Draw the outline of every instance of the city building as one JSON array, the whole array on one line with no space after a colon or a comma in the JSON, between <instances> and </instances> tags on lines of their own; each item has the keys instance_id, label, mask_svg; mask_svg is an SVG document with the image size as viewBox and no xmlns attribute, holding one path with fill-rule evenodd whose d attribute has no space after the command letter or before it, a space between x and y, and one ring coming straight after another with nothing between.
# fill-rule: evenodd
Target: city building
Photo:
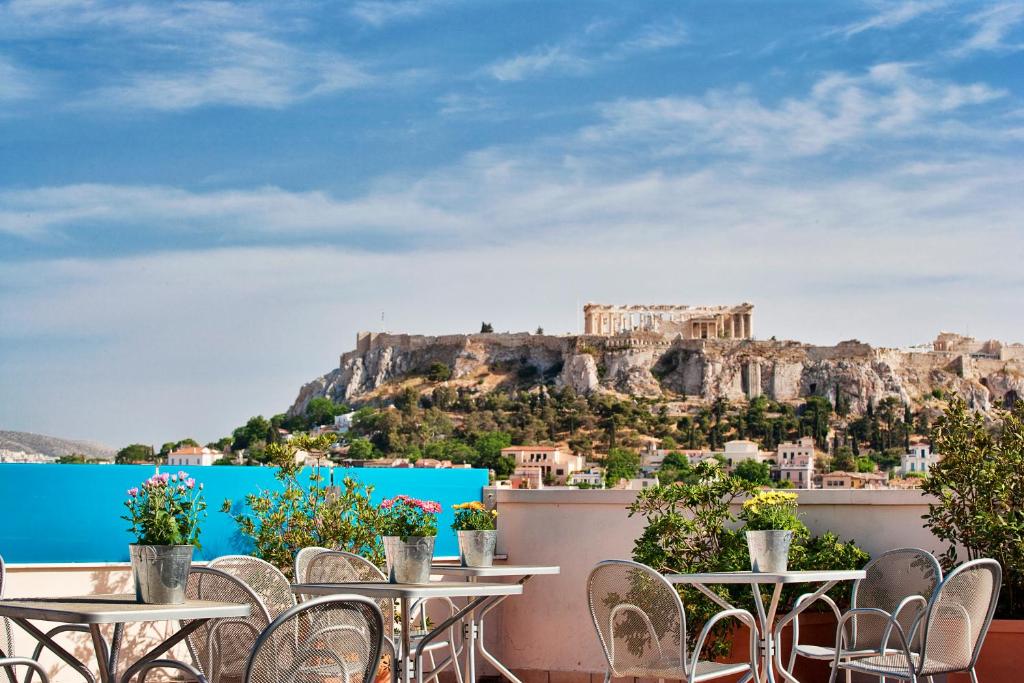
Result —
<instances>
[{"instance_id":1,"label":"city building","mask_svg":"<svg viewBox=\"0 0 1024 683\"><path fill-rule=\"evenodd\" d=\"M513 486L517 488L541 488L546 480L558 485L565 485L574 473L584 470L586 466L585 458L556 446L547 446L527 445L503 448L500 454L514 458L515 468L512 478Z\"/></svg>"},{"instance_id":2,"label":"city building","mask_svg":"<svg viewBox=\"0 0 1024 683\"><path fill-rule=\"evenodd\" d=\"M931 467L939 461L940 456L931 452L930 445L925 443L916 443L911 445L909 452L901 455L900 475L903 477L913 474L927 475L930 471Z\"/></svg>"},{"instance_id":3,"label":"city building","mask_svg":"<svg viewBox=\"0 0 1024 683\"><path fill-rule=\"evenodd\" d=\"M342 415L335 416L333 426L338 433L344 433L348 432L352 425L353 418L356 413L353 411Z\"/></svg>"},{"instance_id":4,"label":"city building","mask_svg":"<svg viewBox=\"0 0 1024 683\"><path fill-rule=\"evenodd\" d=\"M725 459L726 466L731 469L740 463L747 460L753 460L757 462L764 462L767 458L767 454L759 450L758 446L755 442L748 440L733 440L725 443L724 450L721 454Z\"/></svg>"},{"instance_id":5,"label":"city building","mask_svg":"<svg viewBox=\"0 0 1024 683\"><path fill-rule=\"evenodd\" d=\"M832 489L880 489L887 488L888 481L886 475L879 473L866 473L838 471L822 475L822 488L827 490Z\"/></svg>"},{"instance_id":6,"label":"city building","mask_svg":"<svg viewBox=\"0 0 1024 683\"><path fill-rule=\"evenodd\" d=\"M187 467L210 466L224 455L220 451L205 447L191 446L187 446L176 449L167 455L167 466Z\"/></svg>"},{"instance_id":7,"label":"city building","mask_svg":"<svg viewBox=\"0 0 1024 683\"><path fill-rule=\"evenodd\" d=\"M584 471L579 471L572 474L569 479L569 484L575 486L583 484L592 488L604 488L604 468L598 467L591 467Z\"/></svg>"},{"instance_id":8,"label":"city building","mask_svg":"<svg viewBox=\"0 0 1024 683\"><path fill-rule=\"evenodd\" d=\"M772 475L776 481L790 481L795 488L806 489L813 488L813 479L815 463L815 447L813 438L805 436L795 442L783 442L778 445Z\"/></svg>"},{"instance_id":9,"label":"city building","mask_svg":"<svg viewBox=\"0 0 1024 683\"><path fill-rule=\"evenodd\" d=\"M16 451L8 449L0 449L0 463L40 464L49 464L57 462L58 456L45 455L37 453L30 453L23 451Z\"/></svg>"}]
</instances>

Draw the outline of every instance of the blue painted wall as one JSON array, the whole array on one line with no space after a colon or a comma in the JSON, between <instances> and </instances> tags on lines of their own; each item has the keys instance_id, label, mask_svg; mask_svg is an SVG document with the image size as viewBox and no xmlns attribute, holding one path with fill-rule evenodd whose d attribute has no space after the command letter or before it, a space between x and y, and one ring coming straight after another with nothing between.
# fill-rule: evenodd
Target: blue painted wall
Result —
<instances>
[{"instance_id":1,"label":"blue painted wall","mask_svg":"<svg viewBox=\"0 0 1024 683\"><path fill-rule=\"evenodd\" d=\"M126 530L128 523L121 519L127 489L136 486L154 473L152 465L64 465L0 464L0 555L8 563L105 562L127 561L131 536ZM443 507L435 553L441 556L457 556L457 541L450 527L453 517L451 505L468 500L480 500L488 479L486 469L413 469L335 468L335 482L347 475L375 487L372 499L376 502L400 493L440 502ZM184 468L203 485L209 512L202 528L200 559L247 551L246 541L237 535L234 520L219 510L225 498L239 505L247 493L280 487L270 467L212 467ZM179 468L164 468L168 473Z\"/></svg>"}]
</instances>

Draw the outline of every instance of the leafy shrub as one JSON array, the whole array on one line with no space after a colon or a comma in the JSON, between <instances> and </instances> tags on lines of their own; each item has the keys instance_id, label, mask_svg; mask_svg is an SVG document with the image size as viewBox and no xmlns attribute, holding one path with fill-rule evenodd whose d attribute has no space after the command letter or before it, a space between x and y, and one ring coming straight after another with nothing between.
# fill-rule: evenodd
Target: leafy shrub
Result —
<instances>
[{"instance_id":1,"label":"leafy shrub","mask_svg":"<svg viewBox=\"0 0 1024 683\"><path fill-rule=\"evenodd\" d=\"M429 380L437 382L446 381L451 378L452 372L451 368L446 363L436 362L431 364L426 374Z\"/></svg>"},{"instance_id":2,"label":"leafy shrub","mask_svg":"<svg viewBox=\"0 0 1024 683\"><path fill-rule=\"evenodd\" d=\"M1024 473L1024 403L1018 402L1011 411L1002 415L1001 423L995 431L990 431L983 416L969 408L963 398L953 397L942 416L937 420L932 433L932 447L944 457L931 470L920 486L924 493L935 497L938 501L929 503L924 525L936 536L950 545L941 559L947 571L961 562L958 545L963 548L966 560L988 557L997 560L1003 567L1003 583L996 615L1002 618L1024 618Z\"/></svg>"},{"instance_id":3,"label":"leafy shrub","mask_svg":"<svg viewBox=\"0 0 1024 683\"><path fill-rule=\"evenodd\" d=\"M319 467L313 469L307 486L298 481L303 468L294 461L297 446L311 451L326 450L333 440L333 434L314 438L300 435L287 444L271 444L266 447L278 467L275 477L284 487L280 490L262 490L245 496L246 512L235 512L231 500L225 500L221 510L235 520L240 534L252 542L252 554L268 561L291 577L294 555L303 547L316 546L345 550L359 554L379 565L384 561L382 548L378 539L379 509L370 502L373 486L364 485L349 477L343 479L341 487L325 486Z\"/></svg>"},{"instance_id":4,"label":"leafy shrub","mask_svg":"<svg viewBox=\"0 0 1024 683\"><path fill-rule=\"evenodd\" d=\"M654 487L641 491L628 509L630 516L637 514L646 519L645 529L634 544L633 559L664 573L692 573L749 570L749 556L743 529L729 528L737 519L730 509L743 497L754 494L752 485L744 480L726 475L715 460L699 463L692 471L691 483ZM850 569L862 567L870 557L852 542L843 542L831 532L813 538L804 525L796 520L797 527L789 557L789 569ZM705 622L721 608L694 588L678 585L686 614L691 645ZM708 585L731 604L753 610L754 604L750 587L743 585ZM722 622L713 630L706 647L706 656L715 657L728 653L730 624ZM807 587L796 585L784 588L780 609L790 604ZM830 594L841 603L849 599L850 584L839 584ZM792 494L769 492L773 496L788 496Z\"/></svg>"},{"instance_id":5,"label":"leafy shrub","mask_svg":"<svg viewBox=\"0 0 1024 683\"><path fill-rule=\"evenodd\" d=\"M184 470L174 474L155 474L139 486L128 489L125 503L128 513L121 517L132 524L128 530L136 536L136 543L140 545L193 545L199 548L200 519L205 516L206 505L202 497L202 484L197 484Z\"/></svg>"}]
</instances>

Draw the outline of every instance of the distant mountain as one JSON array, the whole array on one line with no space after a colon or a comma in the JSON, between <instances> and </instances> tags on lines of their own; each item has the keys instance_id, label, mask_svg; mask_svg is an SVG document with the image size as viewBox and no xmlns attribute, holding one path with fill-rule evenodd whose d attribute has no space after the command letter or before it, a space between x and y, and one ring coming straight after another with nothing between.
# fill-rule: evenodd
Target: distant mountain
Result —
<instances>
[{"instance_id":1,"label":"distant mountain","mask_svg":"<svg viewBox=\"0 0 1024 683\"><path fill-rule=\"evenodd\" d=\"M56 456L79 454L92 458L112 460L116 454L116 450L103 444L88 441L74 440L32 433L0 430L0 449Z\"/></svg>"}]
</instances>

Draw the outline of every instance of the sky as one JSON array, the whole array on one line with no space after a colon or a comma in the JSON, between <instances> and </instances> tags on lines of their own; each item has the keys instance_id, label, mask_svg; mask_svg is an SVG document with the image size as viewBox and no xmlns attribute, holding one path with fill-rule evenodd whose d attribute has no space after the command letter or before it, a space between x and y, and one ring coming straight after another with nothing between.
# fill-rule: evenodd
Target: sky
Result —
<instances>
[{"instance_id":1,"label":"sky","mask_svg":"<svg viewBox=\"0 0 1024 683\"><path fill-rule=\"evenodd\" d=\"M928 342L940 329L1024 342L1024 1L748 2L486 0L208 1L0 0L0 427L122 445L220 437L252 415L283 412L305 382L334 368L360 330L426 333L474 332L487 320L499 331L576 332L583 303L755 304L754 334L826 344L853 338L888 347Z\"/></svg>"}]
</instances>

